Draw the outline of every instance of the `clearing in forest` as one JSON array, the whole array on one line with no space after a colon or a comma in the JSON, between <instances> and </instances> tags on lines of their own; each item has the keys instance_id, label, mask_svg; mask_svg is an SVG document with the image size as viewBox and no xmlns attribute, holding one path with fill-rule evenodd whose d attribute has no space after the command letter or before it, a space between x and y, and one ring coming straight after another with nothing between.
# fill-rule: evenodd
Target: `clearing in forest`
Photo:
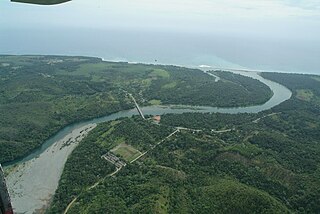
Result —
<instances>
[{"instance_id":1,"label":"clearing in forest","mask_svg":"<svg viewBox=\"0 0 320 214\"><path fill-rule=\"evenodd\" d=\"M120 155L125 161L129 162L133 160L139 156L140 154L141 156L141 152L136 149L130 145L129 145L125 143L122 143L120 144L111 150L111 152L117 155Z\"/></svg>"},{"instance_id":2,"label":"clearing in forest","mask_svg":"<svg viewBox=\"0 0 320 214\"><path fill-rule=\"evenodd\" d=\"M297 94L296 97L301 100L309 102L314 96L313 92L310 90L300 89L302 90L297 90Z\"/></svg>"}]
</instances>

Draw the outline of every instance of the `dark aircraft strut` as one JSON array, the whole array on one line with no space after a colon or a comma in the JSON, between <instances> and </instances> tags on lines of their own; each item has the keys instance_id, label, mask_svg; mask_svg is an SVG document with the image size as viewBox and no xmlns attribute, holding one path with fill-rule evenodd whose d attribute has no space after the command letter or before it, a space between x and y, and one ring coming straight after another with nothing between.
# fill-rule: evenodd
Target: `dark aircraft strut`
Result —
<instances>
[{"instance_id":1,"label":"dark aircraft strut","mask_svg":"<svg viewBox=\"0 0 320 214\"><path fill-rule=\"evenodd\" d=\"M64 3L72 0L11 0L11 2L15 2L24 3L31 4L46 5L52 5Z\"/></svg>"}]
</instances>

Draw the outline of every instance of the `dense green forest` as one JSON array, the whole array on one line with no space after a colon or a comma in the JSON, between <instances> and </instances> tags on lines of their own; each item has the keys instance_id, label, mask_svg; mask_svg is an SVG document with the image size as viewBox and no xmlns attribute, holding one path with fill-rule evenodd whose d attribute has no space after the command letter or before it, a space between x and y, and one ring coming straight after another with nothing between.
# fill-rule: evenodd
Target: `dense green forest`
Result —
<instances>
[{"instance_id":1,"label":"dense green forest","mask_svg":"<svg viewBox=\"0 0 320 214\"><path fill-rule=\"evenodd\" d=\"M156 81L154 81L149 85L151 86L143 95L150 100L158 100L165 104L170 104L174 103L176 104L199 105L205 106L228 107L248 106L254 104L264 104L272 95L272 93L268 87L257 80L228 72L221 71L217 71L214 73L222 79L216 83L214 78L198 70L190 69L186 72L185 68L175 67L169 66L162 69L169 71L168 78L162 78Z\"/></svg>"},{"instance_id":2,"label":"dense green forest","mask_svg":"<svg viewBox=\"0 0 320 214\"><path fill-rule=\"evenodd\" d=\"M216 83L214 79L199 70L170 66L134 64L109 62L105 62L98 58L82 57L50 56L15 56L1 55L0 61L0 163L14 160L27 154L39 146L47 139L59 130L69 124L88 119L113 113L121 110L133 108L132 101L126 96L126 92L132 93L140 104L144 105L157 104L187 104L221 106L237 106L252 105L265 102L271 95L270 89L259 82L255 80L238 76L225 72L222 80ZM256 86L258 90L251 90ZM229 99L224 99L225 95Z\"/></svg>"},{"instance_id":3,"label":"dense green forest","mask_svg":"<svg viewBox=\"0 0 320 214\"><path fill-rule=\"evenodd\" d=\"M173 130L169 127L165 127L161 128L157 125L152 123L143 121L137 117L123 119L101 124L88 135L71 155L66 163L64 173L60 181L60 184L55 196L52 208L50 213L62 213L70 201L75 197L115 170L115 167L107 161L101 158L102 155L121 144L130 145L140 152L144 152L149 150L157 143L170 134Z\"/></svg>"},{"instance_id":4,"label":"dense green forest","mask_svg":"<svg viewBox=\"0 0 320 214\"><path fill-rule=\"evenodd\" d=\"M56 194L51 213L60 212L77 196L76 202L72 205L67 213L256 213L320 213L320 109L318 104L320 83L317 76L282 74L284 78L280 78L277 74L267 74L270 79L277 80L292 90L297 91L291 99L270 110L257 114L238 114L234 115L190 113L163 116L160 125L155 125L149 121L144 121L137 117L126 119L121 119L113 123L103 123L88 136L72 154L64 171L63 178ZM91 161L77 162L74 158L80 155L85 145L101 145L101 153L111 149L121 136L137 149L150 151L137 161L121 169L116 175L103 179L95 188L87 188L111 171L106 170L98 177L92 180L84 168L83 174L76 174L83 164L91 165ZM164 137L178 126L190 129L183 129L153 148L154 142ZM309 91L314 95L309 99L301 98L298 93L299 89ZM67 185L79 190L65 195L61 194ZM86 184L74 187L73 175ZM147 143L144 147L141 137L133 131L138 129ZM98 155L95 161L102 161Z\"/></svg>"},{"instance_id":5,"label":"dense green forest","mask_svg":"<svg viewBox=\"0 0 320 214\"><path fill-rule=\"evenodd\" d=\"M151 119L143 120L138 117L120 119L99 125L81 142L68 159L49 213L62 213L73 200L68 213L272 213L320 213L320 77L313 75L262 73L265 78L278 82L294 92L291 99L269 110L256 114L206 114L198 113L170 114L162 116L160 124L156 124ZM133 102L126 94L131 92L140 105L165 104L179 104L221 106L229 107L260 104L268 100L272 94L269 88L258 81L227 72L219 71L213 73L222 79L217 82L211 77L199 70L170 66L105 62L98 58L51 56L0 56L0 162L6 162L26 155L63 127L69 124L88 119L109 114L125 109L133 108ZM110 153L128 165L118 168L104 156Z\"/></svg>"}]
</instances>

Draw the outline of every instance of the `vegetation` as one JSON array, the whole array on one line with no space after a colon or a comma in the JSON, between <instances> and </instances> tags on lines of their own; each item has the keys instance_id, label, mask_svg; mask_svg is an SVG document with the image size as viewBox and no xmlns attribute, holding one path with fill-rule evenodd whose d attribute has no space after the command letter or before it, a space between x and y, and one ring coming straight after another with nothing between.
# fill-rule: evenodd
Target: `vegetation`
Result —
<instances>
[{"instance_id":1,"label":"vegetation","mask_svg":"<svg viewBox=\"0 0 320 214\"><path fill-rule=\"evenodd\" d=\"M204 73L194 69L190 69L186 70L185 68L169 66L164 66L165 70L169 71L170 77L158 79L157 81L152 81L148 90L143 94L147 99L161 101L162 104L171 104L202 105L222 107L231 107L246 106L265 103L272 95L272 93L268 87L257 80L228 72L216 71L215 75L221 77L221 81L215 82L215 78L213 78Z\"/></svg>"},{"instance_id":2,"label":"vegetation","mask_svg":"<svg viewBox=\"0 0 320 214\"><path fill-rule=\"evenodd\" d=\"M101 124L98 129L104 128L107 132L98 134L98 140L107 135L106 139L112 139L107 143L100 143L105 151L116 146L111 142L126 143L141 151L150 151L135 163L129 164L113 177L107 177L94 188L89 189L82 187L78 194L77 202L72 205L68 213L206 213L210 212L219 213L318 213L320 209L320 164L320 111L316 101L319 97L317 93L317 86L310 84L310 79L296 87L292 82L296 81L297 76L286 74L285 79L281 79L275 74L267 74L293 90L303 90L310 91L314 94L310 101L304 101L294 96L289 100L270 110L257 114L238 114L234 115L189 113L178 115L163 115L160 125L154 125L149 121L142 121L138 117L118 120L116 126L110 127L111 123ZM190 129L183 129L153 149L152 145L172 131L175 126L184 127ZM70 166L79 165L70 158L63 174L73 175L76 170ZM62 197L58 200L56 196L52 207L56 207L59 201L71 201L76 195L66 200ZM84 172L78 179L85 181L89 180ZM315 79L311 76L301 76L300 79L306 78ZM102 142L93 138L90 142ZM138 136L136 132L143 133L143 137ZM64 187L60 184L58 192ZM58 210L51 209L51 214ZM61 211L67 206L61 206ZM71 178L68 183L73 183ZM79 151L79 146L75 151Z\"/></svg>"},{"instance_id":3,"label":"vegetation","mask_svg":"<svg viewBox=\"0 0 320 214\"><path fill-rule=\"evenodd\" d=\"M225 80L215 83L213 79L199 70L189 69L172 66L151 65L105 62L98 58L53 56L16 56L2 55L0 61L0 163L15 160L30 153L56 132L67 125L92 118L107 115L121 110L133 108L132 100L126 96L126 91L133 94L139 103L144 105L157 104L186 104L220 106L252 105L266 101L270 95L270 90L263 84L249 78L243 78L227 73L222 73ZM257 84L258 90L250 90ZM228 99L223 98L228 95Z\"/></svg>"},{"instance_id":4,"label":"vegetation","mask_svg":"<svg viewBox=\"0 0 320 214\"><path fill-rule=\"evenodd\" d=\"M278 82L286 86L293 91L294 95L295 96L299 99L304 101L311 102L311 106L312 105L320 106L320 86L319 88L320 80L319 82L320 77L318 76L313 75L293 74L290 75L290 78L287 78L286 74L280 73L262 73L262 76L274 81Z\"/></svg>"},{"instance_id":5,"label":"vegetation","mask_svg":"<svg viewBox=\"0 0 320 214\"><path fill-rule=\"evenodd\" d=\"M158 125L144 122L137 117L134 117L101 124L90 133L70 156L65 166L64 173L60 181L58 189L56 193L51 211L51 213L62 213L68 204L70 202L78 195L115 170L115 167L101 157L103 155L110 151L118 155L129 163L138 151L136 150L138 149L143 152L150 150L152 146L171 133L172 129L169 127L159 129ZM119 148L127 148L124 150L119 150ZM132 153L128 156L128 151Z\"/></svg>"},{"instance_id":6,"label":"vegetation","mask_svg":"<svg viewBox=\"0 0 320 214\"><path fill-rule=\"evenodd\" d=\"M295 92L297 93L296 97L301 100L307 101L311 101L313 97L314 96L312 91L308 90L300 89Z\"/></svg>"},{"instance_id":7,"label":"vegetation","mask_svg":"<svg viewBox=\"0 0 320 214\"><path fill-rule=\"evenodd\" d=\"M1 119L0 124L0 162L4 162L12 160L25 155L43 143L43 141L51 136L60 129L68 124L91 118L108 114L124 109L133 107L129 100L124 98L124 94L106 82L94 83L90 77L67 75L68 71L77 69L78 61L96 64L98 60L93 58L35 57L24 57L8 56L6 57L1 57L2 64L0 76L0 115Z\"/></svg>"},{"instance_id":8,"label":"vegetation","mask_svg":"<svg viewBox=\"0 0 320 214\"><path fill-rule=\"evenodd\" d=\"M252 213L320 213L320 85L318 76L292 74L262 73L264 77L279 82L293 91L295 95L291 99L267 111L256 114L213 114L187 113L179 115L163 115L159 125L137 117L121 119L99 125L81 142L68 159L49 213L62 213L73 199L77 201L70 208L69 213ZM49 56L0 56L0 162L10 161L23 156L39 146L42 142L67 124L108 114L124 109L134 108L132 102L126 94L131 92L140 104L178 104L224 106L252 105L265 102L271 95L270 89L257 81L227 72L217 71L213 73L222 79L217 82L201 71L172 66L151 65L105 62L98 58ZM109 151L128 164L119 171L103 157ZM141 154L145 154L135 162L129 163Z\"/></svg>"},{"instance_id":9,"label":"vegetation","mask_svg":"<svg viewBox=\"0 0 320 214\"><path fill-rule=\"evenodd\" d=\"M133 147L125 143L121 143L116 147L111 150L111 152L123 158L125 161L130 162L132 161L140 155L142 154L141 152L137 150Z\"/></svg>"},{"instance_id":10,"label":"vegetation","mask_svg":"<svg viewBox=\"0 0 320 214\"><path fill-rule=\"evenodd\" d=\"M56 191L55 196L56 203L52 207L52 213L62 213L62 207L66 207L69 202L84 189L92 185L97 181L105 176L115 170L114 166L108 162L102 159L101 156L107 151L97 141L105 131L105 127L99 126L86 137L72 154L69 158L65 166L65 169L59 183L59 189Z\"/></svg>"}]
</instances>

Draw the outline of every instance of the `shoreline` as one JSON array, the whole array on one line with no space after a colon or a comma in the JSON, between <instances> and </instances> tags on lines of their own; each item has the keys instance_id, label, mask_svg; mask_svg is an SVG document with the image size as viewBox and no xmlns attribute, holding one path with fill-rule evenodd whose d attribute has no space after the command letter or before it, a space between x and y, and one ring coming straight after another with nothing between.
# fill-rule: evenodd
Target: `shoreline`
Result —
<instances>
[{"instance_id":1,"label":"shoreline","mask_svg":"<svg viewBox=\"0 0 320 214\"><path fill-rule=\"evenodd\" d=\"M70 154L79 143L92 129L96 127L96 124L88 124L88 125L75 129L62 139L53 144L37 157L8 169L10 172L6 178L9 192L11 196L12 204L16 213L25 213L30 214L47 207L51 201L58 184L66 162Z\"/></svg>"},{"instance_id":2,"label":"shoreline","mask_svg":"<svg viewBox=\"0 0 320 214\"><path fill-rule=\"evenodd\" d=\"M105 59L105 58L98 56L85 56L88 57L93 57L101 59L104 62L126 63L131 64L139 64L160 65L166 65L171 66L169 65L175 66L188 68L197 69L204 71L216 70L229 71L253 72L262 73L266 72L267 73L275 73L294 74L313 75L320 76L320 73L304 72L300 72L280 70L262 69L243 68L241 65L242 68L222 67L218 67L210 65L205 64L193 65L186 65L171 63L162 63L146 62L142 62L122 60ZM70 55L71 58L74 55ZM59 56L61 55L57 55L55 56Z\"/></svg>"},{"instance_id":3,"label":"shoreline","mask_svg":"<svg viewBox=\"0 0 320 214\"><path fill-rule=\"evenodd\" d=\"M239 68L213 66L209 65L200 63L196 65L186 65L171 63L167 63L163 62L159 63L150 62L134 61L125 60L107 59L103 58L105 57L91 55L81 54L52 54L26 53L21 54L21 53L13 53L8 54L4 53L0 53L0 56L51 56L64 57L62 56L71 57L84 57L97 58L104 62L115 62L133 64L139 64L160 65L170 65L174 66L191 68L196 69L201 69L199 70L211 68L208 70L233 70L237 71L258 72L280 73L290 74L294 74L313 75L320 76L320 72L314 71L310 72L298 71L280 70L266 69L257 69L244 67L239 65ZM122 57L117 57L120 58Z\"/></svg>"}]
</instances>

